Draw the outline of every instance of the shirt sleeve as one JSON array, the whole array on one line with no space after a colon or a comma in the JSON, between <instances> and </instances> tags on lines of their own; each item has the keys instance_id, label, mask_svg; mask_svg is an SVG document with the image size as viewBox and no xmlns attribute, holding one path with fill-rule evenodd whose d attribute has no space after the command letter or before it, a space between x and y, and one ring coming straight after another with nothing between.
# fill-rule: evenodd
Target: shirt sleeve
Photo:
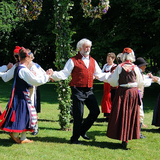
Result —
<instances>
[{"instance_id":1,"label":"shirt sleeve","mask_svg":"<svg viewBox=\"0 0 160 160\"><path fill-rule=\"evenodd\" d=\"M93 76L97 77L99 81L103 81L107 82L108 81L108 77L112 74L110 72L106 73L103 73L97 62L95 60L95 68Z\"/></svg>"},{"instance_id":2,"label":"shirt sleeve","mask_svg":"<svg viewBox=\"0 0 160 160\"><path fill-rule=\"evenodd\" d=\"M102 72L106 71L105 70L105 68L107 64L105 64L102 69Z\"/></svg>"},{"instance_id":3,"label":"shirt sleeve","mask_svg":"<svg viewBox=\"0 0 160 160\"><path fill-rule=\"evenodd\" d=\"M73 63L72 59L69 59L66 63L63 69L64 70L58 71L54 71L53 75L50 77L52 78L56 81L64 80L68 78L72 71L74 67L74 63Z\"/></svg>"},{"instance_id":4,"label":"shirt sleeve","mask_svg":"<svg viewBox=\"0 0 160 160\"><path fill-rule=\"evenodd\" d=\"M152 82L152 81L151 77L150 79L148 75L143 75L144 87L148 87L151 86Z\"/></svg>"},{"instance_id":5,"label":"shirt sleeve","mask_svg":"<svg viewBox=\"0 0 160 160\"><path fill-rule=\"evenodd\" d=\"M138 67L136 66L134 69L134 70L136 74L136 81L138 85L137 87L140 88L145 85L144 84L144 83L142 75Z\"/></svg>"},{"instance_id":6,"label":"shirt sleeve","mask_svg":"<svg viewBox=\"0 0 160 160\"><path fill-rule=\"evenodd\" d=\"M158 80L157 82L160 86L160 77L158 77Z\"/></svg>"},{"instance_id":7,"label":"shirt sleeve","mask_svg":"<svg viewBox=\"0 0 160 160\"><path fill-rule=\"evenodd\" d=\"M49 77L47 74L43 74L40 76L36 76L27 68L23 68L21 69L20 69L19 73L19 77L29 84L31 85L38 86L46 83L47 81L48 83Z\"/></svg>"},{"instance_id":8,"label":"shirt sleeve","mask_svg":"<svg viewBox=\"0 0 160 160\"><path fill-rule=\"evenodd\" d=\"M0 72L6 72L8 70L7 65L4 65L0 67Z\"/></svg>"},{"instance_id":9,"label":"shirt sleeve","mask_svg":"<svg viewBox=\"0 0 160 160\"><path fill-rule=\"evenodd\" d=\"M45 73L41 71L39 67L38 69L36 65L33 65L30 70L34 72L35 72L36 76L41 76L41 75Z\"/></svg>"},{"instance_id":10,"label":"shirt sleeve","mask_svg":"<svg viewBox=\"0 0 160 160\"><path fill-rule=\"evenodd\" d=\"M119 85L118 81L119 79L119 74L121 73L122 69L120 65L118 65L115 70L113 74L112 73L108 80L108 82L111 86L115 87Z\"/></svg>"},{"instance_id":11,"label":"shirt sleeve","mask_svg":"<svg viewBox=\"0 0 160 160\"><path fill-rule=\"evenodd\" d=\"M4 82L8 82L9 81L14 77L14 73L16 66L16 64L14 64L13 67L6 72L1 75L1 77Z\"/></svg>"}]
</instances>

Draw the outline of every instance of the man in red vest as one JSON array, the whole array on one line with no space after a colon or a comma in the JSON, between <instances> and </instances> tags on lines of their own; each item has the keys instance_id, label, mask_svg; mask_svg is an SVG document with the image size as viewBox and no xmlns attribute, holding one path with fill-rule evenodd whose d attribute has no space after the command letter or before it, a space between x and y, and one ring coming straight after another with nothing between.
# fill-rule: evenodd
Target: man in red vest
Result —
<instances>
[{"instance_id":1,"label":"man in red vest","mask_svg":"<svg viewBox=\"0 0 160 160\"><path fill-rule=\"evenodd\" d=\"M52 78L56 81L63 80L67 79L70 74L72 78L72 79L70 83L72 93L73 107L73 117L74 121L73 128L73 134L71 138L71 143L74 144L81 144L78 140L80 136L86 140L90 140L90 139L86 134L86 133L90 128L100 113L99 106L93 92L93 78L95 77L101 81L107 80L110 74L111 73L102 73L102 72L97 62L89 55L91 50L92 42L85 38L80 40L77 44L77 48L79 51L77 55L73 57L70 58L65 65L64 69L58 72L51 69L48 70L48 72L53 72ZM86 105L89 110L89 114L85 120L83 121L84 104Z\"/></svg>"}]
</instances>

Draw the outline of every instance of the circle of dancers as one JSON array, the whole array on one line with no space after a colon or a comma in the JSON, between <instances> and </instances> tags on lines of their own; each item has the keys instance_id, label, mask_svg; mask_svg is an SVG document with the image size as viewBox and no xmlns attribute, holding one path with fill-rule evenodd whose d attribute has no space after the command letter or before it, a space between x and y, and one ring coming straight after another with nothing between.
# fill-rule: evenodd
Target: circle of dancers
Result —
<instances>
[{"instance_id":1,"label":"circle of dancers","mask_svg":"<svg viewBox=\"0 0 160 160\"><path fill-rule=\"evenodd\" d=\"M87 131L91 128L93 124L97 119L100 113L100 109L93 91L93 86L94 78L104 83L103 95L101 103L101 110L104 116L104 121L108 121L106 136L110 138L120 140L123 149L127 149L128 141L134 139L147 138L141 134L141 127L147 127L143 122L144 118L143 101L144 87L149 87L154 82L160 84L160 78L152 75L151 73L145 74L144 73L148 63L141 57L136 58L133 50L128 47L124 48L122 52L117 55L112 52L108 52L106 59L107 63L103 66L102 70L95 59L91 57L90 53L91 51L92 43L89 39L83 38L77 44L77 49L78 51L76 55L68 59L63 69L59 71L55 71L51 68L46 71L42 69L40 65L34 62L34 55L30 49L18 46L15 47L13 54L16 62L15 64L9 63L0 67L0 76L5 83L13 79L13 84L10 97L5 109L3 111L0 105L0 129L9 133L9 134L14 141L19 144L28 143L33 143L33 140L28 139L26 133L30 131L32 135L37 135L39 131L38 126L38 118L37 113L40 113L41 108L40 101L40 92L38 86L43 85L50 81L57 81L64 80L71 76L71 80L69 84L71 91L72 105L71 107L73 119L73 128L72 135L70 139L70 144L81 144L80 137L86 140L92 139L87 135ZM160 119L158 114L160 109L160 96L159 94L154 110L152 124L158 127L160 126ZM89 111L87 117L83 120L84 108L85 104ZM117 63L113 63L116 59Z\"/></svg>"}]
</instances>

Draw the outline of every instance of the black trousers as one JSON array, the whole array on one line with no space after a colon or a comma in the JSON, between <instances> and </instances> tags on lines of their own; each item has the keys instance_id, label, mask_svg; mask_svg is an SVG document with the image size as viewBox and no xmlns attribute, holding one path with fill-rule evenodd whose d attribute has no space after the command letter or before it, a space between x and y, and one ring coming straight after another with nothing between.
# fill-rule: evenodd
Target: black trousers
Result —
<instances>
[{"instance_id":1,"label":"black trousers","mask_svg":"<svg viewBox=\"0 0 160 160\"><path fill-rule=\"evenodd\" d=\"M79 139L80 135L84 135L90 128L93 124L94 122L97 118L100 113L100 110L96 99L93 93L92 88L75 87L71 87L72 92L73 108L73 117L74 121L73 126L73 134L71 138L71 140L72 142ZM83 122L84 104L86 105L89 110L89 113L85 120Z\"/></svg>"}]
</instances>

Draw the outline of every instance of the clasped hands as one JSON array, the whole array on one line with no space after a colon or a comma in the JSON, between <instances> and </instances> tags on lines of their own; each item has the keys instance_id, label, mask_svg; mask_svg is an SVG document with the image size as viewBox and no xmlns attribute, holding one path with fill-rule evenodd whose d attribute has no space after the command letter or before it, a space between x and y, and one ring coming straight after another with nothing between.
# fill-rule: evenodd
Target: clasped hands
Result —
<instances>
[{"instance_id":1,"label":"clasped hands","mask_svg":"<svg viewBox=\"0 0 160 160\"><path fill-rule=\"evenodd\" d=\"M53 69L48 69L46 72L47 75L49 75L51 81L54 82L54 79L50 77L52 76L54 72Z\"/></svg>"},{"instance_id":2,"label":"clasped hands","mask_svg":"<svg viewBox=\"0 0 160 160\"><path fill-rule=\"evenodd\" d=\"M159 78L155 76L154 76L150 73L146 74L149 76L150 79L151 77L153 82L158 82Z\"/></svg>"}]
</instances>

